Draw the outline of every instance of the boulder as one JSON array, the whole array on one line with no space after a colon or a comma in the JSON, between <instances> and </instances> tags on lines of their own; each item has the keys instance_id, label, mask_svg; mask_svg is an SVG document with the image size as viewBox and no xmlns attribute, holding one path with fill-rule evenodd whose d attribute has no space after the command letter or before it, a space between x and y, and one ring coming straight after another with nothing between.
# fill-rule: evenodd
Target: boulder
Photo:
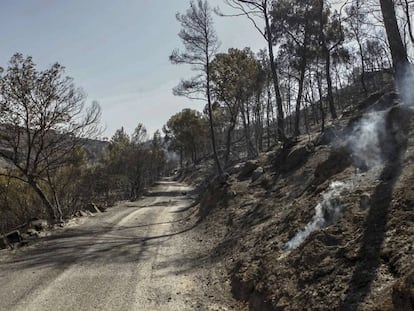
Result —
<instances>
[{"instance_id":1,"label":"boulder","mask_svg":"<svg viewBox=\"0 0 414 311\"><path fill-rule=\"evenodd\" d=\"M288 154L284 163L283 164L283 171L289 171L296 168L297 167L301 164L305 162L312 151L312 147L310 145L306 144L307 145L299 145L292 148L291 150Z\"/></svg>"},{"instance_id":2,"label":"boulder","mask_svg":"<svg viewBox=\"0 0 414 311\"><path fill-rule=\"evenodd\" d=\"M47 220L35 218L32 218L29 222L29 228L33 228L34 229L37 231L42 231L48 228L48 224Z\"/></svg>"},{"instance_id":3,"label":"boulder","mask_svg":"<svg viewBox=\"0 0 414 311\"><path fill-rule=\"evenodd\" d=\"M32 228L30 228L25 232L29 235L27 236L34 237L39 237L39 232Z\"/></svg>"},{"instance_id":4,"label":"boulder","mask_svg":"<svg viewBox=\"0 0 414 311\"><path fill-rule=\"evenodd\" d=\"M332 124L332 125L327 126L322 133L321 132L317 138L316 137L315 145L319 146L322 145L328 145L336 140L340 134L339 131L336 126Z\"/></svg>"},{"instance_id":5,"label":"boulder","mask_svg":"<svg viewBox=\"0 0 414 311\"><path fill-rule=\"evenodd\" d=\"M338 149L330 153L328 158L324 161L319 163L316 168L314 174L314 185L319 185L321 184L333 176L343 171L352 164L352 160L349 154L346 149Z\"/></svg>"},{"instance_id":6,"label":"boulder","mask_svg":"<svg viewBox=\"0 0 414 311\"><path fill-rule=\"evenodd\" d=\"M263 167L258 166L260 167L256 168L253 172L251 178L253 183L255 181L264 174L264 170Z\"/></svg>"},{"instance_id":7,"label":"boulder","mask_svg":"<svg viewBox=\"0 0 414 311\"><path fill-rule=\"evenodd\" d=\"M258 161L256 160L250 160L246 162L245 163L239 174L238 179L240 180L249 178L252 174L259 166Z\"/></svg>"},{"instance_id":8,"label":"boulder","mask_svg":"<svg viewBox=\"0 0 414 311\"><path fill-rule=\"evenodd\" d=\"M17 243L22 241L22 239L21 234L19 230L15 230L6 234L5 238L11 243Z\"/></svg>"},{"instance_id":9,"label":"boulder","mask_svg":"<svg viewBox=\"0 0 414 311\"><path fill-rule=\"evenodd\" d=\"M229 174L235 174L239 173L242 169L243 168L243 164L242 163L239 163L235 164L235 165L231 167L226 170Z\"/></svg>"}]
</instances>

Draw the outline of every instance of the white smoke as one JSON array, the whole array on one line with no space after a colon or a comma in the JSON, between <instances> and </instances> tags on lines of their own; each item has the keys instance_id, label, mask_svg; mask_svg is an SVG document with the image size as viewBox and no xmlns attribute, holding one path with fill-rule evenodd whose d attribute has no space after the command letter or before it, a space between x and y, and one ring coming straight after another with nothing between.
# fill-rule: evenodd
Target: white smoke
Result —
<instances>
[{"instance_id":1,"label":"white smoke","mask_svg":"<svg viewBox=\"0 0 414 311\"><path fill-rule=\"evenodd\" d=\"M328 191L322 194L323 198L322 202L318 203L315 207L315 214L310 222L306 225L304 229L299 231L293 238L286 243L284 249L289 250L294 249L301 245L306 238L313 232L334 223L338 220L342 213L342 208L343 206L340 200L341 195L343 194L351 188L351 184L336 181L330 184Z\"/></svg>"},{"instance_id":2,"label":"white smoke","mask_svg":"<svg viewBox=\"0 0 414 311\"><path fill-rule=\"evenodd\" d=\"M313 232L336 222L342 214L342 210L341 195L358 185L359 173L359 169L370 170L374 168L380 168L383 163L380 135L384 135L385 127L385 120L386 112L370 112L358 122L353 131L347 139L347 144L351 150L351 154L357 171L355 177L346 183L338 181L331 183L327 191L322 194L322 201L315 206L315 214L310 222L289 241L285 244L284 249L289 250L297 248Z\"/></svg>"},{"instance_id":3,"label":"white smoke","mask_svg":"<svg viewBox=\"0 0 414 311\"><path fill-rule=\"evenodd\" d=\"M289 241L286 243L284 249L287 250L295 249L313 232L336 222L340 217L342 212L341 195L350 190L358 184L359 168L363 168L367 170L380 167L383 163L380 140L380 136L385 132L385 116L386 112L370 112L358 122L350 136L347 139L347 144L351 150L351 155L357 170L355 177L346 183L337 181L332 183L326 192L322 194L322 201L315 206L315 214L310 222Z\"/></svg>"},{"instance_id":4,"label":"white smoke","mask_svg":"<svg viewBox=\"0 0 414 311\"><path fill-rule=\"evenodd\" d=\"M328 190L324 193L322 201L315 206L315 214L310 222L291 239L285 244L284 249L286 251L294 249L301 245L309 235L313 232L336 222L341 215L343 206L340 199L343 194L355 187L360 183L360 169L370 170L374 176L380 171L384 161L382 154L381 137L385 137L386 125L386 117L387 111L370 111L358 123L346 141L350 149L354 164L357 169L356 173L353 179L349 183L338 182L334 182L330 185ZM400 95L404 105L410 107L414 107L414 66L408 66L403 77L398 84Z\"/></svg>"},{"instance_id":5,"label":"white smoke","mask_svg":"<svg viewBox=\"0 0 414 311\"><path fill-rule=\"evenodd\" d=\"M399 81L398 85L399 91L403 104L403 105L410 106L414 106L414 65L408 65L405 69L405 71L403 75L403 78Z\"/></svg>"},{"instance_id":6,"label":"white smoke","mask_svg":"<svg viewBox=\"0 0 414 311\"><path fill-rule=\"evenodd\" d=\"M364 167L370 169L379 166L383 163L380 140L380 135L384 133L385 129L385 114L384 110L379 112L373 112L369 113L357 124L352 133L347 140L355 166L359 168Z\"/></svg>"}]
</instances>

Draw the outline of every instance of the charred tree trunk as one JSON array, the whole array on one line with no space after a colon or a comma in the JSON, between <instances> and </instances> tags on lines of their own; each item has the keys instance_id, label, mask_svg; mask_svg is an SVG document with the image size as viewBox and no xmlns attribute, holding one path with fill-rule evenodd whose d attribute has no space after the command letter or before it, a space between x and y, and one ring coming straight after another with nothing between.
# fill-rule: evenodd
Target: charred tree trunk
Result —
<instances>
[{"instance_id":1,"label":"charred tree trunk","mask_svg":"<svg viewBox=\"0 0 414 311\"><path fill-rule=\"evenodd\" d=\"M213 122L213 116L211 99L210 80L210 72L209 57L207 53L206 57L207 61L206 72L206 78L207 82L206 89L208 106L209 120L211 139L212 143L213 155L217 170L218 174L221 176L223 173L220 162L218 157L216 145L216 140Z\"/></svg>"},{"instance_id":2,"label":"charred tree trunk","mask_svg":"<svg viewBox=\"0 0 414 311\"><path fill-rule=\"evenodd\" d=\"M356 38L361 61L361 72L360 79L361 85L363 89L365 95L369 94L368 93L368 90L365 81L365 73L366 75L365 68L365 58L363 49L362 44L360 40L361 40L358 35Z\"/></svg>"},{"instance_id":3,"label":"charred tree trunk","mask_svg":"<svg viewBox=\"0 0 414 311\"><path fill-rule=\"evenodd\" d=\"M324 25L325 25L323 13L324 7L324 0L319 0L319 12L320 24L319 35L320 43L322 50L322 52L325 58L325 71L327 86L327 96L329 108L332 119L336 119L337 115L334 103L334 99L333 95L332 86L331 69L330 71L331 61L330 52L326 42L326 38L324 30Z\"/></svg>"},{"instance_id":4,"label":"charred tree trunk","mask_svg":"<svg viewBox=\"0 0 414 311\"><path fill-rule=\"evenodd\" d=\"M261 96L261 89L256 96L255 118L254 126L255 132L256 151L261 152L263 151L263 129L264 109L262 109Z\"/></svg>"},{"instance_id":5,"label":"charred tree trunk","mask_svg":"<svg viewBox=\"0 0 414 311\"><path fill-rule=\"evenodd\" d=\"M248 120L248 115L246 115L246 111L245 111L244 107L242 107L241 112L242 121L243 125L245 139L246 141L246 149L247 155L249 159L254 157L256 154L255 149L251 140L251 135L250 126Z\"/></svg>"},{"instance_id":6,"label":"charred tree trunk","mask_svg":"<svg viewBox=\"0 0 414 311\"><path fill-rule=\"evenodd\" d=\"M267 143L267 148L270 149L270 117L272 108L271 105L271 93L269 87L267 93L268 93L267 98L267 107L266 111L267 117L266 121Z\"/></svg>"},{"instance_id":7,"label":"charred tree trunk","mask_svg":"<svg viewBox=\"0 0 414 311\"><path fill-rule=\"evenodd\" d=\"M319 95L319 107L321 115L321 131L322 133L325 129L325 112L323 104L323 97L322 86L322 82L320 77L319 74L317 80Z\"/></svg>"},{"instance_id":8,"label":"charred tree trunk","mask_svg":"<svg viewBox=\"0 0 414 311\"><path fill-rule=\"evenodd\" d=\"M407 52L405 48L400 34L395 11L393 0L380 0L381 9L388 40L390 47L397 84L404 74L405 68L408 63L408 59Z\"/></svg>"},{"instance_id":9,"label":"charred tree trunk","mask_svg":"<svg viewBox=\"0 0 414 311\"><path fill-rule=\"evenodd\" d=\"M326 49L325 60L326 82L327 80L327 92L329 108L332 119L336 119L337 117L336 109L334 101L333 93L332 88L332 83L330 65L331 67L330 53L328 49Z\"/></svg>"},{"instance_id":10,"label":"charred tree trunk","mask_svg":"<svg viewBox=\"0 0 414 311\"><path fill-rule=\"evenodd\" d=\"M271 28L268 13L266 7L264 11L264 16L266 29L269 56L273 83L275 91L276 100L277 108L277 129L278 139L283 142L286 140L285 134L284 123L284 118L282 98L281 96L279 84L279 79L275 62L274 58L273 47L273 42Z\"/></svg>"},{"instance_id":11,"label":"charred tree trunk","mask_svg":"<svg viewBox=\"0 0 414 311\"><path fill-rule=\"evenodd\" d=\"M301 104L303 93L303 89L305 77L307 62L306 50L307 48L305 44L303 51L304 54L301 61L300 70L300 74L298 92L296 101L295 114L295 123L294 136L299 136L300 134L300 112Z\"/></svg>"},{"instance_id":12,"label":"charred tree trunk","mask_svg":"<svg viewBox=\"0 0 414 311\"><path fill-rule=\"evenodd\" d=\"M225 167L228 165L230 157L231 146L232 140L232 135L236 124L236 120L235 118L231 118L229 128L227 129L226 138L226 148L225 155L224 159Z\"/></svg>"},{"instance_id":13,"label":"charred tree trunk","mask_svg":"<svg viewBox=\"0 0 414 311\"><path fill-rule=\"evenodd\" d=\"M54 222L56 219L55 210L52 204L43 191L38 185L36 181L29 177L28 179L28 183L36 193L42 201L45 206L48 217L50 221Z\"/></svg>"}]
</instances>

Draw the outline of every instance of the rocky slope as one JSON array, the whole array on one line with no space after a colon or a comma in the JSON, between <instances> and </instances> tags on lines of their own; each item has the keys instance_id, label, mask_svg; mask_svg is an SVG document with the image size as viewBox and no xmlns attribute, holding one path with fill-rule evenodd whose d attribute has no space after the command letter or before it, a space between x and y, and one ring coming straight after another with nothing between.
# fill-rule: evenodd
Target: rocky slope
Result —
<instances>
[{"instance_id":1,"label":"rocky slope","mask_svg":"<svg viewBox=\"0 0 414 311\"><path fill-rule=\"evenodd\" d=\"M231 275L233 296L247 303L251 310L414 310L414 123L412 109L399 104L395 93L377 93L347 112L321 135L306 136L261 155L255 160L237 164L228 170L226 179L211 180L203 189L197 208L201 219L198 227L216 246L211 256L218 262L224 262Z\"/></svg>"}]
</instances>

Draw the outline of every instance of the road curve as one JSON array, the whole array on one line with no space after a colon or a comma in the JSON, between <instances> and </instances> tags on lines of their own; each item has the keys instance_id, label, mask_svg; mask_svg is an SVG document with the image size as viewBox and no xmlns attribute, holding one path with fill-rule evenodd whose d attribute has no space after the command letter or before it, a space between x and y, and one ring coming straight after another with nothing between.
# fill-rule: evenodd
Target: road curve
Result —
<instances>
[{"instance_id":1,"label":"road curve","mask_svg":"<svg viewBox=\"0 0 414 311\"><path fill-rule=\"evenodd\" d=\"M0 310L29 310L33 311L60 310L230 310L234 308L224 293L208 294L205 283L217 284L214 273L197 264L200 256L192 251L192 245L197 242L189 233L191 228L183 228L178 225L182 216L183 212L193 201L182 193L189 190L187 186L170 181L162 181L147 197L135 202L124 202L102 214L85 219L83 223L52 235L37 245L25 248L0 260Z\"/></svg>"}]
</instances>

